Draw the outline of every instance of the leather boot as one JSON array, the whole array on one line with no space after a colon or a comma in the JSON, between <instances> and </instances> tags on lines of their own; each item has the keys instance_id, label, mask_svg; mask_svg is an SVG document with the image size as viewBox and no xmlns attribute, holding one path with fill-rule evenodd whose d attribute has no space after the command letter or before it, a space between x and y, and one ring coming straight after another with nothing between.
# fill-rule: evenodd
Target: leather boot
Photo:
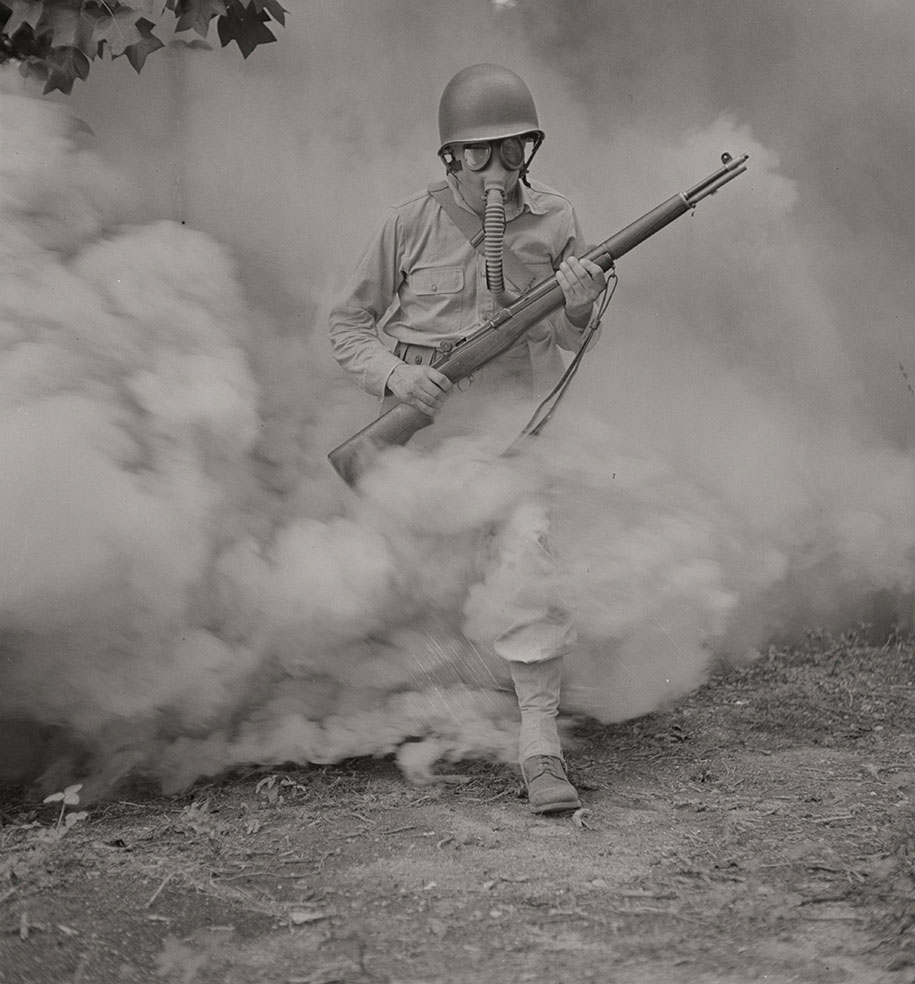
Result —
<instances>
[{"instance_id":1,"label":"leather boot","mask_svg":"<svg viewBox=\"0 0 915 984\"><path fill-rule=\"evenodd\" d=\"M563 762L560 758L554 756L536 755L528 758L522 762L522 773L527 786L530 809L535 813L550 813L581 808L581 804L576 790L568 780Z\"/></svg>"},{"instance_id":2,"label":"leather boot","mask_svg":"<svg viewBox=\"0 0 915 984\"><path fill-rule=\"evenodd\" d=\"M561 745L556 722L559 708L562 672L562 658L530 663L511 662L510 667L521 714L521 726L519 740L519 757L532 811L538 813L552 812L580 808L580 802L576 791L567 778L562 758Z\"/></svg>"}]
</instances>

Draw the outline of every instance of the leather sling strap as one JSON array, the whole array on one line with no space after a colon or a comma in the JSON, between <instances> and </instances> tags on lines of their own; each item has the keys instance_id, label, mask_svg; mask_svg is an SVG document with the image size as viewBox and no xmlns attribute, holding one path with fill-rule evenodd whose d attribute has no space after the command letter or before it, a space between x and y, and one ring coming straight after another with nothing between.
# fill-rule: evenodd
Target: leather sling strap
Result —
<instances>
[{"instance_id":1,"label":"leather sling strap","mask_svg":"<svg viewBox=\"0 0 915 984\"><path fill-rule=\"evenodd\" d=\"M474 249L483 253L484 245L484 230L477 216L458 205L451 188L446 181L439 181L429 186L428 192L439 204L453 222L465 235ZM515 286L524 291L533 285L536 279L528 267L511 249L503 245L503 268Z\"/></svg>"}]
</instances>

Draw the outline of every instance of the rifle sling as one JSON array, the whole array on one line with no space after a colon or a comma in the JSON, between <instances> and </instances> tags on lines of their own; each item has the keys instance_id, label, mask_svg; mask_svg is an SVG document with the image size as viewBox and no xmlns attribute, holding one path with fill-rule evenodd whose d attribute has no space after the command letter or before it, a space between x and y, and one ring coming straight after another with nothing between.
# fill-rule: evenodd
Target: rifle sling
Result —
<instances>
[{"instance_id":1,"label":"rifle sling","mask_svg":"<svg viewBox=\"0 0 915 984\"><path fill-rule=\"evenodd\" d=\"M474 249L482 254L484 250L484 229L477 216L461 207L455 199L450 186L445 180L429 185L428 192L436 200L452 221L466 237ZM527 266L507 245L503 244L503 268L517 289L525 292L537 279Z\"/></svg>"}]
</instances>

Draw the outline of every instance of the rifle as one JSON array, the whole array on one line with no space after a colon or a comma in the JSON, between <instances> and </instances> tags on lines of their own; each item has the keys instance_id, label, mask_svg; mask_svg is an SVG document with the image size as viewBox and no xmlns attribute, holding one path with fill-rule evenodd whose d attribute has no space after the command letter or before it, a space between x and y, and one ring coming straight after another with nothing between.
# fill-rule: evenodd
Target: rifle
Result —
<instances>
[{"instance_id":1,"label":"rifle","mask_svg":"<svg viewBox=\"0 0 915 984\"><path fill-rule=\"evenodd\" d=\"M518 299L465 337L455 342L441 343L441 354L431 365L455 383L467 377L514 345L531 328L564 305L564 295L553 274L524 292ZM607 272L613 268L616 260L685 213L694 209L699 202L745 171L748 154L736 157L724 152L721 167L689 190L676 194L583 255ZM328 458L339 475L351 486L355 486L371 456L382 448L406 444L416 432L432 423L432 417L404 403L398 403L328 454Z\"/></svg>"}]
</instances>

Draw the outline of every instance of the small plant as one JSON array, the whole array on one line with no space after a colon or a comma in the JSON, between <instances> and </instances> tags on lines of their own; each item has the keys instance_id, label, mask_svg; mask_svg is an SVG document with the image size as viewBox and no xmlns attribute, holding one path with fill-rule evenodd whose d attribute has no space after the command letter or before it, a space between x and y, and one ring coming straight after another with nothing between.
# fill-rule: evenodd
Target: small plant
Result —
<instances>
[{"instance_id":1,"label":"small plant","mask_svg":"<svg viewBox=\"0 0 915 984\"><path fill-rule=\"evenodd\" d=\"M9 838L4 837L3 856L0 866L0 903L29 886L36 891L46 886L52 877L49 867L51 860L60 848L62 838L78 823L87 817L88 812L70 809L79 805L79 792L83 785L77 784L46 797L43 802L47 804L61 803L54 827L45 827L35 822L9 827Z\"/></svg>"},{"instance_id":2,"label":"small plant","mask_svg":"<svg viewBox=\"0 0 915 984\"><path fill-rule=\"evenodd\" d=\"M76 784L68 787L62 792L51 794L44 799L44 803L60 802L61 806L54 832L56 836L60 837L88 815L87 811L67 812L67 808L79 805L79 791L83 784Z\"/></svg>"}]
</instances>

